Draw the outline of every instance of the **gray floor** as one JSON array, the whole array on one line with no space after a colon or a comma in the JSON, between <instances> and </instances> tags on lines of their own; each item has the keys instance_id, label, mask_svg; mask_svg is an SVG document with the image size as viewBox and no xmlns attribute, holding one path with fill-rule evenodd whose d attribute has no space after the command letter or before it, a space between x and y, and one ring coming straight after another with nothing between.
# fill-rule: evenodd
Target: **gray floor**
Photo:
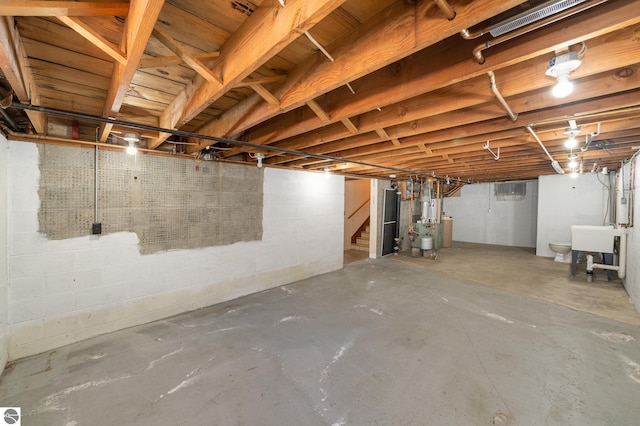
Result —
<instances>
[{"instance_id":1,"label":"gray floor","mask_svg":"<svg viewBox=\"0 0 640 426\"><path fill-rule=\"evenodd\" d=\"M339 271L177 317L99 337L14 363L0 378L0 406L22 406L24 425L377 425L568 425L639 425L640 413L640 328L483 285L466 282L390 259L356 261Z\"/></svg>"}]
</instances>

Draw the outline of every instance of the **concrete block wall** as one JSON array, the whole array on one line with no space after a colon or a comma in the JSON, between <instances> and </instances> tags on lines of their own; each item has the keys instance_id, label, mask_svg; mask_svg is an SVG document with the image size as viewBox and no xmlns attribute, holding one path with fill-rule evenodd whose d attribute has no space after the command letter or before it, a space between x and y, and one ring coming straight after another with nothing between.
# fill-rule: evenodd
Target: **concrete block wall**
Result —
<instances>
[{"instance_id":1,"label":"concrete block wall","mask_svg":"<svg viewBox=\"0 0 640 426\"><path fill-rule=\"evenodd\" d=\"M515 201L497 201L494 192L494 183L486 183L466 185L461 189L461 196L445 198L443 210L446 215L453 217L453 240L476 243L501 245L519 247L536 247L536 217L538 198L538 185L536 181L526 181L526 195L523 200Z\"/></svg>"},{"instance_id":2,"label":"concrete block wall","mask_svg":"<svg viewBox=\"0 0 640 426\"><path fill-rule=\"evenodd\" d=\"M9 200L8 193L8 143L5 137L0 133L0 205L5 206L0 209L0 372L3 370L8 358L8 330L7 326L8 308L8 242L7 231L8 218L7 216Z\"/></svg>"},{"instance_id":3,"label":"concrete block wall","mask_svg":"<svg viewBox=\"0 0 640 426\"><path fill-rule=\"evenodd\" d=\"M206 248L173 250L141 255L138 236L132 232L121 232L97 237L89 235L61 240L49 240L38 231L39 188L38 149L36 144L10 141L8 153L9 210L8 215L8 315L9 358L14 359L41 352L100 334L159 319L341 268L343 259L344 178L339 176L271 169L264 169L262 240Z\"/></svg>"},{"instance_id":4,"label":"concrete block wall","mask_svg":"<svg viewBox=\"0 0 640 426\"><path fill-rule=\"evenodd\" d=\"M539 181L536 252L537 256L551 257L555 255L548 247L548 242L571 242L571 225L602 225L607 221L608 205L608 190L604 184L608 184L608 176L586 173L575 177L568 175L554 175L540 176Z\"/></svg>"}]
</instances>

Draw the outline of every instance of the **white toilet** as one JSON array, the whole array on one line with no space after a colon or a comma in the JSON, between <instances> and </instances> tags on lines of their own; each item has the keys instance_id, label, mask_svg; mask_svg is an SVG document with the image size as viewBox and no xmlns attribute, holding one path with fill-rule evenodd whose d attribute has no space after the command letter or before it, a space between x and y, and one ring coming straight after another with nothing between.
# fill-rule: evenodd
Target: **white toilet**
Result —
<instances>
[{"instance_id":1,"label":"white toilet","mask_svg":"<svg viewBox=\"0 0 640 426\"><path fill-rule=\"evenodd\" d=\"M550 242L549 247L556 255L554 259L557 262L568 263L571 261L570 256L566 256L572 251L571 243Z\"/></svg>"}]
</instances>

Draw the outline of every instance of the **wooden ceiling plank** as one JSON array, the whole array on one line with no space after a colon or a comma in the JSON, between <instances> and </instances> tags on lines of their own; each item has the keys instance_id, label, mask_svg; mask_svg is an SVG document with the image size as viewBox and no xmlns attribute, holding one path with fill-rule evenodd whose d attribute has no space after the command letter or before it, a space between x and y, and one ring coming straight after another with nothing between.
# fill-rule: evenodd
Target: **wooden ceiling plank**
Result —
<instances>
[{"instance_id":1,"label":"wooden ceiling plank","mask_svg":"<svg viewBox=\"0 0 640 426\"><path fill-rule=\"evenodd\" d=\"M185 63L211 84L221 86L222 82L220 78L212 70L199 60L180 43L163 30L157 27L155 27L152 32L153 36L178 56Z\"/></svg>"},{"instance_id":2,"label":"wooden ceiling plank","mask_svg":"<svg viewBox=\"0 0 640 426\"><path fill-rule=\"evenodd\" d=\"M115 60L121 63L126 63L126 58L124 53L117 47L103 37L86 24L81 21L77 18L65 16L59 16L58 19L70 28L75 31L91 43L107 54Z\"/></svg>"},{"instance_id":3,"label":"wooden ceiling plank","mask_svg":"<svg viewBox=\"0 0 640 426\"><path fill-rule=\"evenodd\" d=\"M265 0L227 41L220 50L220 55L213 71L224 83L221 87L196 78L186 87L183 95L176 98L175 102L167 108L160 121L161 127L172 128L179 127L188 122L241 81L296 39L301 34L308 30L342 4L346 0L289 0L283 9L276 0Z\"/></svg>"},{"instance_id":4,"label":"wooden ceiling plank","mask_svg":"<svg viewBox=\"0 0 640 426\"><path fill-rule=\"evenodd\" d=\"M129 4L125 2L101 2L79 1L62 1L10 0L3 0L0 9L1 16L37 16L41 17L46 16L56 17L65 16L126 16L129 12Z\"/></svg>"},{"instance_id":5,"label":"wooden ceiling plank","mask_svg":"<svg viewBox=\"0 0 640 426\"><path fill-rule=\"evenodd\" d=\"M17 29L14 25L14 19L9 16L2 16L0 19L0 68L7 79L18 99L22 102L40 105L39 93L37 85L34 82L32 70L24 50L23 42ZM32 111L25 111L35 131L40 134L44 134L46 129L46 118L43 113Z\"/></svg>"},{"instance_id":6,"label":"wooden ceiling plank","mask_svg":"<svg viewBox=\"0 0 640 426\"><path fill-rule=\"evenodd\" d=\"M147 43L153 30L156 21L165 0L131 0L122 40L121 45L127 56L126 63L117 62L115 67L105 105L103 117L115 118L121 108L124 98L135 73ZM101 125L99 138L101 142L105 142L112 126L112 124Z\"/></svg>"}]
</instances>

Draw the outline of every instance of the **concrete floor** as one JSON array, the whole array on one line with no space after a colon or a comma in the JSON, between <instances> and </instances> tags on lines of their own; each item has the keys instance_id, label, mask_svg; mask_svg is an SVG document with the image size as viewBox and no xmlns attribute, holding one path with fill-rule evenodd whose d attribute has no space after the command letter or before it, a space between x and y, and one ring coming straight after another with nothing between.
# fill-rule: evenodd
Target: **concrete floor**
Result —
<instances>
[{"instance_id":1,"label":"concrete floor","mask_svg":"<svg viewBox=\"0 0 640 426\"><path fill-rule=\"evenodd\" d=\"M13 363L0 378L0 406L22 406L24 425L276 425L637 425L640 414L640 330L637 326L429 270L446 261L442 250L437 261L401 256L355 261L341 270L176 317L106 335Z\"/></svg>"}]
</instances>

